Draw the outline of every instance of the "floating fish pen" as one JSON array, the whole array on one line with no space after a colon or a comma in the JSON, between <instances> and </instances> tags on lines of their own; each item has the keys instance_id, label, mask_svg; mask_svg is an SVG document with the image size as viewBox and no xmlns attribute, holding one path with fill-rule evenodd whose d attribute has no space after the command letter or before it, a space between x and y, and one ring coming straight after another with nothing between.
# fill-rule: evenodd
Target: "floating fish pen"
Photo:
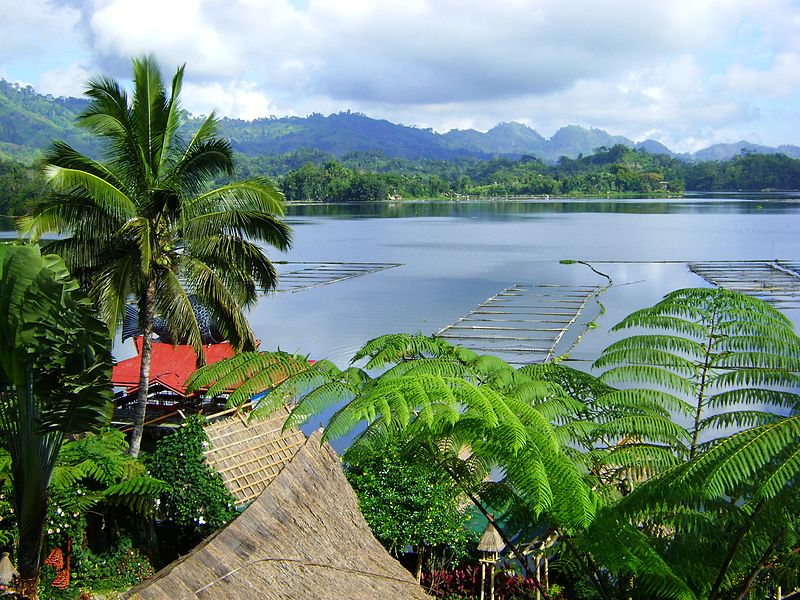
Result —
<instances>
[{"instance_id":1,"label":"floating fish pen","mask_svg":"<svg viewBox=\"0 0 800 600\"><path fill-rule=\"evenodd\" d=\"M480 353L498 356L514 366L548 361L554 357L557 349L569 330L576 322L589 301L602 291L602 287L547 284L535 285L525 285L517 284L491 297L467 315L438 331L437 336Z\"/></svg>"},{"instance_id":2,"label":"floating fish pen","mask_svg":"<svg viewBox=\"0 0 800 600\"><path fill-rule=\"evenodd\" d=\"M308 262L296 261L294 262L276 263L279 271L279 283L277 292L294 292L335 283L400 266L400 263L354 262Z\"/></svg>"},{"instance_id":3,"label":"floating fish pen","mask_svg":"<svg viewBox=\"0 0 800 600\"><path fill-rule=\"evenodd\" d=\"M725 289L747 294L768 302L779 309L790 310L800 309L800 262L780 260L771 261L709 261L688 263L689 269L710 283Z\"/></svg>"}]
</instances>

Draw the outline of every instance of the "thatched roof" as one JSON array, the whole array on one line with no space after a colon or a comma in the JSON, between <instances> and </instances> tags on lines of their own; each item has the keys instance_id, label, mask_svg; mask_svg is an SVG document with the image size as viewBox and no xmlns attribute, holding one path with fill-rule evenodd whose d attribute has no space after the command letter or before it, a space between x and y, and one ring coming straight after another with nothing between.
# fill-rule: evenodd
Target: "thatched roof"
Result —
<instances>
[{"instance_id":1,"label":"thatched roof","mask_svg":"<svg viewBox=\"0 0 800 600\"><path fill-rule=\"evenodd\" d=\"M479 542L478 547L479 551L497 554L501 553L505 547L505 543L496 528L491 523L487 523L486 528Z\"/></svg>"},{"instance_id":2,"label":"thatched roof","mask_svg":"<svg viewBox=\"0 0 800 600\"><path fill-rule=\"evenodd\" d=\"M358 507L357 500L342 471L338 457L328 445L320 446L321 433L312 435L290 462L241 515L187 555L167 566L152 578L126 593L125 598L177 600L198 598L219 599L263 598L276 599L337 599L358 600L427 598L410 573L391 557L373 536Z\"/></svg>"},{"instance_id":3,"label":"thatched roof","mask_svg":"<svg viewBox=\"0 0 800 600\"><path fill-rule=\"evenodd\" d=\"M256 498L289 462L306 441L306 436L296 428L281 432L289 410L277 410L269 419L248 422L246 416L241 414L232 415L212 423L204 428L209 438L209 447L205 454L208 464L220 473L224 483L237 500L239 507Z\"/></svg>"}]
</instances>

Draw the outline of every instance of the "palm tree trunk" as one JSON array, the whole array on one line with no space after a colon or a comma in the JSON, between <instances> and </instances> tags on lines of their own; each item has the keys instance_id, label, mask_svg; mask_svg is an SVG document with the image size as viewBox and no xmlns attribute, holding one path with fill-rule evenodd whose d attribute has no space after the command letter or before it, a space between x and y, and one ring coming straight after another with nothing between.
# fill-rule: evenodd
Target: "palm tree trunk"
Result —
<instances>
[{"instance_id":1,"label":"palm tree trunk","mask_svg":"<svg viewBox=\"0 0 800 600\"><path fill-rule=\"evenodd\" d=\"M145 294L143 310L141 361L139 383L129 450L130 457L138 457L140 449L144 425L149 387L149 378L151 363L153 322L155 306L156 279L152 275Z\"/></svg>"}]
</instances>

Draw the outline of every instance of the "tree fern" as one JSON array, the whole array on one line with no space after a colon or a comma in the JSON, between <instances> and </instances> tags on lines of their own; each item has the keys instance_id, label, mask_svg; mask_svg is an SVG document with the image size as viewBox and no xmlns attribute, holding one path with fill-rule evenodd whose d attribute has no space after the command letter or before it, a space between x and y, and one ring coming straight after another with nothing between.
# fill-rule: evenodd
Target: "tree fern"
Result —
<instances>
[{"instance_id":1,"label":"tree fern","mask_svg":"<svg viewBox=\"0 0 800 600\"><path fill-rule=\"evenodd\" d=\"M613 329L631 334L609 346L594 365L604 371L601 380L624 388L603 396L607 404L619 407L645 400L663 405L662 418L674 418L671 437L660 462L649 448L644 456L642 449L671 432L660 427L640 430L634 443L616 450L617 459L630 455L623 462L639 461L651 467L650 479L605 512L646 533L650 545L699 596L708 598L741 597L758 589L757 598L772 594L764 574L791 557L791 539L796 539L798 495L796 485L800 476L800 430L797 422L800 343L788 319L762 301L723 290L703 289L676 291L651 308L635 312ZM600 426L594 431L626 431L624 419ZM613 454L599 456L598 461L610 461Z\"/></svg>"},{"instance_id":2,"label":"tree fern","mask_svg":"<svg viewBox=\"0 0 800 600\"><path fill-rule=\"evenodd\" d=\"M325 428L323 439L330 441L356 433L349 452L357 453L360 444L371 444L382 436L401 436L410 445L433 449L439 461L450 466L451 474L471 474L459 483L465 491L477 489L493 472L502 474L502 483L526 504L531 514L551 513L552 518L563 519L572 526L582 526L590 521L595 504L579 470L570 461L552 424L578 408L557 382L547 382L517 370L496 357L481 356L472 351L450 345L446 341L417 334L388 334L370 341L354 355L351 364L364 362L364 369L353 366L342 371L325 362L309 365L276 384L254 410L251 418L259 418L287 402L294 406L285 426L299 426L332 407L337 407ZM193 387L209 386L209 392L220 391L222 385L239 388L230 395L254 390L245 380L261 377L258 367L265 366L262 372L269 372L273 353L263 353L258 357L221 362L201 369L192 383Z\"/></svg>"},{"instance_id":3,"label":"tree fern","mask_svg":"<svg viewBox=\"0 0 800 600\"><path fill-rule=\"evenodd\" d=\"M697 456L702 441L713 442L716 431L726 424L752 424L772 420L770 407L774 409L796 405L798 398L792 391L800 382L800 341L787 318L764 302L744 295L720 289L687 289L674 292L652 307L635 312L613 328L614 332L634 332L608 347L596 362L595 367L603 370L602 381L625 387L629 396L659 393L665 402L665 407L674 414L691 412L691 420L685 427L687 439L679 451L690 458ZM719 416L735 404L745 411L729 417Z\"/></svg>"}]
</instances>

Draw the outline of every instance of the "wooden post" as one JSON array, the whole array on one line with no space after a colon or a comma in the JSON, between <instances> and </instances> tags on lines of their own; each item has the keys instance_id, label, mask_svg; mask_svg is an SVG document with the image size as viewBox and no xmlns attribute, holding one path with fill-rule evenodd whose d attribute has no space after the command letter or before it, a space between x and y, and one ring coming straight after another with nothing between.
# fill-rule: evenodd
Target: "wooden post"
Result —
<instances>
[{"instance_id":1,"label":"wooden post","mask_svg":"<svg viewBox=\"0 0 800 600\"><path fill-rule=\"evenodd\" d=\"M480 600L485 600L485 575L486 563L481 560L481 577Z\"/></svg>"},{"instance_id":2,"label":"wooden post","mask_svg":"<svg viewBox=\"0 0 800 600\"><path fill-rule=\"evenodd\" d=\"M495 576L494 563L490 563L489 567L490 571L490 591L489 600L495 600L495 585L494 587L495 580Z\"/></svg>"},{"instance_id":3,"label":"wooden post","mask_svg":"<svg viewBox=\"0 0 800 600\"><path fill-rule=\"evenodd\" d=\"M538 554L535 559L536 568L535 575L537 582L541 584L540 573L540 558L541 558ZM537 586L536 591L536 600L541 600L541 594L539 586Z\"/></svg>"},{"instance_id":4,"label":"wooden post","mask_svg":"<svg viewBox=\"0 0 800 600\"><path fill-rule=\"evenodd\" d=\"M543 554L544 566L544 586L545 590L549 595L549 562L547 556Z\"/></svg>"}]
</instances>

